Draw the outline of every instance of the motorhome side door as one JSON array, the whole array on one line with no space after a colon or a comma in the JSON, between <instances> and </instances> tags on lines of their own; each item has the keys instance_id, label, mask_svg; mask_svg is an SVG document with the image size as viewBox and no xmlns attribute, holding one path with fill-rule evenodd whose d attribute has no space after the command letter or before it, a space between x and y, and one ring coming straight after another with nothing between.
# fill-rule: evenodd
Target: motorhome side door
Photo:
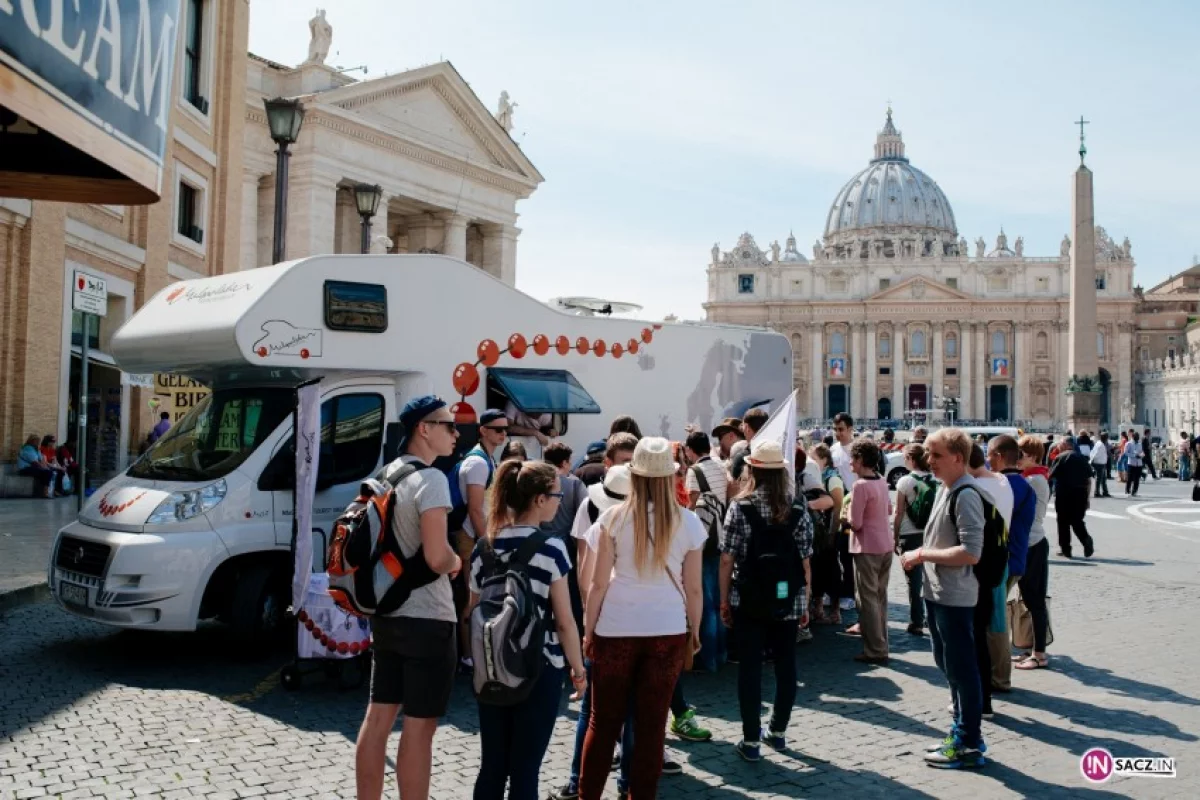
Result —
<instances>
[{"instance_id":1,"label":"motorhome side door","mask_svg":"<svg viewBox=\"0 0 1200 800\"><path fill-rule=\"evenodd\" d=\"M327 537L334 521L357 495L361 481L376 471L380 465L389 393L394 394L392 387L354 386L340 389L324 398L320 409L320 441L317 488L313 503L312 528ZM292 529L294 470L291 436L282 442L260 480L260 487L269 489L273 496L276 545L290 545ZM324 542L319 535L314 544L315 567L319 569L322 565L318 553Z\"/></svg>"}]
</instances>

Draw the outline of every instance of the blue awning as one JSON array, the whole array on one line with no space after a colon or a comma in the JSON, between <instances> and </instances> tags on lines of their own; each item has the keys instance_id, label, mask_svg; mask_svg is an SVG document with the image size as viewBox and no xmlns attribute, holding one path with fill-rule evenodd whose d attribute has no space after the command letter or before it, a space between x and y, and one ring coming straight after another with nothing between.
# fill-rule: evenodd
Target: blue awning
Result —
<instances>
[{"instance_id":1,"label":"blue awning","mask_svg":"<svg viewBox=\"0 0 1200 800\"><path fill-rule=\"evenodd\" d=\"M565 370L535 369L491 368L487 372L496 382L499 388L523 413L530 414L560 413L573 414L600 414L602 409L571 373Z\"/></svg>"}]
</instances>

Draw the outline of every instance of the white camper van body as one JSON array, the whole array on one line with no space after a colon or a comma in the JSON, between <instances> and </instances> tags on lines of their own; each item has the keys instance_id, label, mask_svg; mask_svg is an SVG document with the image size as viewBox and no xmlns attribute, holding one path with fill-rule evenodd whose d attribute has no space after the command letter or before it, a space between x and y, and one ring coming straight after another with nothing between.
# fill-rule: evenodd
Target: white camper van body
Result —
<instances>
[{"instance_id":1,"label":"white camper van body","mask_svg":"<svg viewBox=\"0 0 1200 800\"><path fill-rule=\"evenodd\" d=\"M790 395L792 374L790 343L780 334L759 329L709 324L657 324L563 314L455 259L434 255L393 256L322 256L227 275L173 284L152 297L113 337L112 352L123 371L182 373L210 385L214 391L123 473L97 490L75 520L61 530L51 555L49 581L54 597L66 610L116 626L191 631L201 619L217 615L253 637L286 606L293 497L290 486L293 386L320 377L322 441L318 489L313 506L313 529L325 532L356 494L360 481L382 466L385 431L406 401L430 392L446 398L464 423L507 393L530 415L576 408L553 417L565 441L581 454L588 443L604 439L614 416L630 414L647 434L682 439L689 422L709 431L732 406L770 401L772 409ZM530 437L531 458L541 453Z\"/></svg>"}]
</instances>

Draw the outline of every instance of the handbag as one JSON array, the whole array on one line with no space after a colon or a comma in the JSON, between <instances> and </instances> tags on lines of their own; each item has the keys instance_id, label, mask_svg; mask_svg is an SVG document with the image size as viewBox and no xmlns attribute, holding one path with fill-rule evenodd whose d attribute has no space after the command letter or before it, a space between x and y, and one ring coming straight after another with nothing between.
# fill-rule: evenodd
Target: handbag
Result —
<instances>
[{"instance_id":1,"label":"handbag","mask_svg":"<svg viewBox=\"0 0 1200 800\"><path fill-rule=\"evenodd\" d=\"M1020 649L1032 649L1034 645L1034 636L1032 615L1019 596L1007 602L1008 620L1008 626L1011 633L1013 647ZM1053 643L1054 639L1050 617L1050 597L1046 596L1047 621L1046 642L1047 647Z\"/></svg>"},{"instance_id":2,"label":"handbag","mask_svg":"<svg viewBox=\"0 0 1200 800\"><path fill-rule=\"evenodd\" d=\"M1200 480L1193 483L1192 496L1192 502L1200 502Z\"/></svg>"}]
</instances>

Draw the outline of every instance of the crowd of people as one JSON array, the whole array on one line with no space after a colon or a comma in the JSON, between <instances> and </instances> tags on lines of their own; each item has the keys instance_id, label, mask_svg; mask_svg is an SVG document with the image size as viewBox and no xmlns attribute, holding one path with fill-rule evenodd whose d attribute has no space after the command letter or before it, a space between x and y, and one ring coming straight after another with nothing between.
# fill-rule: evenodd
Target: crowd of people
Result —
<instances>
[{"instance_id":1,"label":"crowd of people","mask_svg":"<svg viewBox=\"0 0 1200 800\"><path fill-rule=\"evenodd\" d=\"M620 797L654 797L660 776L682 771L665 746L667 731L688 742L712 739L685 696L686 673L736 664L742 736L732 747L749 763L762 759L762 746L784 751L797 686L796 647L812 639L810 625L843 625L843 612L857 610L857 619L839 632L862 640L855 661L874 668L889 664L888 584L896 557L906 576L910 609L908 635L930 638L935 661L949 683L953 720L947 735L923 756L932 767L967 768L985 764L980 720L993 714L992 693L1012 690L1012 672L1048 668L1048 548L1043 521L1055 483L1061 553L1069 555L1073 532L1089 558L1095 550L1082 519L1096 474L1074 439L1064 440L1048 466L1043 439L997 435L984 450L956 428L918 432L903 450L908 470L891 501L878 444L854 433L854 421L843 413L833 419L833 440L787 446L755 435L768 421L761 408L722 422L709 433L691 427L680 443L642 435L634 419L617 418L605 443L589 448L578 467L567 444L548 440L541 460L531 461L508 440L512 416L493 409L479 415L478 442L449 474L420 467L455 453L459 430L444 400L427 395L408 402L399 418L406 433L400 463L419 467L398 482L391 530L407 559L419 551L439 579L419 588L391 615L373 618L370 703L357 742L358 797L381 797L387 738L399 713L405 714L395 769L403 798L428 797L433 735L447 709L456 672L474 675L482 754L473 797L537 799L539 773L567 686L580 707L569 779L551 791L551 798L597 800L614 768ZM496 631L528 607L536 622L529 641L496 641ZM1013 611L1010 595L1032 631L1028 646L1014 654L1007 618ZM773 705L764 725L761 713L762 671L768 661L775 674ZM534 669L512 668L527 646L534 646Z\"/></svg>"},{"instance_id":2,"label":"crowd of people","mask_svg":"<svg viewBox=\"0 0 1200 800\"><path fill-rule=\"evenodd\" d=\"M78 471L72 443L67 443L58 447L55 435L38 436L32 433L19 450L17 460L17 474L34 478L34 496L51 499L69 494Z\"/></svg>"}]
</instances>

